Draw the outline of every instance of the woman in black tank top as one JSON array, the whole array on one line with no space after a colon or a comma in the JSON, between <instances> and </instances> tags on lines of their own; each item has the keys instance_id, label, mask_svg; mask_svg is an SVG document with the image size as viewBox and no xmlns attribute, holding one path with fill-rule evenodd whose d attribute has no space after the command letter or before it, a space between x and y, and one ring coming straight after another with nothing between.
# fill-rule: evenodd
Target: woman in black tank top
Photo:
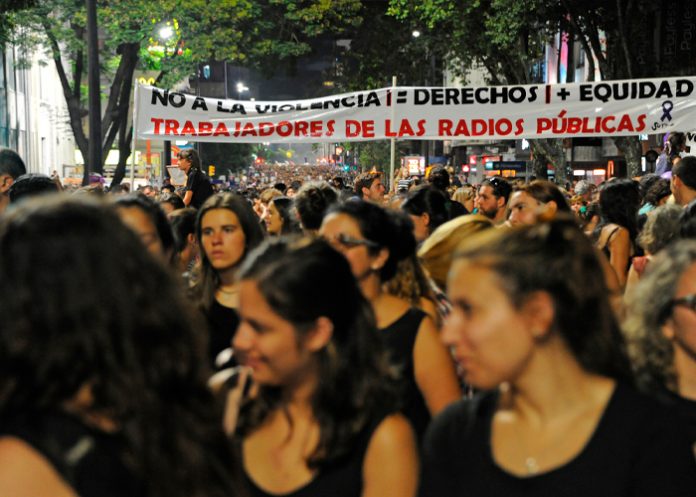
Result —
<instances>
[{"instance_id":1,"label":"woman in black tank top","mask_svg":"<svg viewBox=\"0 0 696 497\"><path fill-rule=\"evenodd\" d=\"M635 241L638 231L638 212L640 205L640 194L637 182L629 179L614 179L605 183L600 189L600 221L593 233L596 247L602 251L614 270L621 288L625 287L631 259L635 255Z\"/></svg>"},{"instance_id":2,"label":"woman in black tank top","mask_svg":"<svg viewBox=\"0 0 696 497\"><path fill-rule=\"evenodd\" d=\"M18 207L0 221L0 312L4 315L0 345L0 496L102 497L226 497L235 495L233 454L224 437L216 407L205 383L208 375L199 325L175 276L145 250L139 238L120 221L113 208L89 197L58 197L27 202Z\"/></svg>"},{"instance_id":3,"label":"woman in black tank top","mask_svg":"<svg viewBox=\"0 0 696 497\"><path fill-rule=\"evenodd\" d=\"M321 225L320 234L325 238L346 257L365 297L370 301L377 320L377 325L386 344L393 364L400 370L402 388L404 396L404 412L414 427L419 438L423 435L432 415L437 414L449 404L462 396L452 359L446 348L441 343L433 320L422 311L411 307L410 303L383 291L382 285L395 275L399 261L414 254L416 246L410 219L402 212L388 211L372 203L361 201L349 201L331 209Z\"/></svg>"},{"instance_id":4,"label":"woman in black tank top","mask_svg":"<svg viewBox=\"0 0 696 497\"><path fill-rule=\"evenodd\" d=\"M253 381L258 390L251 400L243 401L237 427L246 480L251 496L354 497L377 495L388 497L409 497L415 494L417 475L417 457L413 434L406 420L396 412L397 396L387 359L375 329L374 318L343 257L322 240L291 242L281 239L265 245L252 255L241 271L239 307L241 322L233 341L234 350L241 363L252 370ZM227 413L234 415L235 405L230 402ZM240 394L242 386L228 398Z\"/></svg>"}]
</instances>

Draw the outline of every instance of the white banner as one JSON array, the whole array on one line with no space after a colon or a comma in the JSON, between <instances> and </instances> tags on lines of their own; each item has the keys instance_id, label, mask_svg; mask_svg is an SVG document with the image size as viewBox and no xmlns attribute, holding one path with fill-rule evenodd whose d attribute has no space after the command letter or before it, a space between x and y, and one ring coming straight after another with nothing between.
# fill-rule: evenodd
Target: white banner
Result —
<instances>
[{"instance_id":1,"label":"white banner","mask_svg":"<svg viewBox=\"0 0 696 497\"><path fill-rule=\"evenodd\" d=\"M351 93L308 100L284 101L242 101L199 97L142 85L137 90L136 135L143 139L184 139L192 141L228 142L332 142L383 139L521 139L635 135L693 130L696 123L696 77L611 81L573 84L476 87L397 87Z\"/></svg>"}]
</instances>

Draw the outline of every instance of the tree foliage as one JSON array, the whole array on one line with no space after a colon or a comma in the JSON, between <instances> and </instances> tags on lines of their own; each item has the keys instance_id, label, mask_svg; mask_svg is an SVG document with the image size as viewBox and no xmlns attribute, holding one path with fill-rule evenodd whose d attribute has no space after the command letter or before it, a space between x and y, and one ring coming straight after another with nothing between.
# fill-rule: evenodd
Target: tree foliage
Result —
<instances>
[{"instance_id":1,"label":"tree foliage","mask_svg":"<svg viewBox=\"0 0 696 497\"><path fill-rule=\"evenodd\" d=\"M16 11L33 7L36 3L36 0L0 0L0 46L2 46L10 40L10 35L15 27L12 17L10 14Z\"/></svg>"},{"instance_id":2,"label":"tree foliage","mask_svg":"<svg viewBox=\"0 0 696 497\"><path fill-rule=\"evenodd\" d=\"M692 74L696 67L696 56L678 63L661 58L655 49L656 26L654 22L659 16L662 3L649 0L619 0L608 2L601 0L475 0L464 2L453 0L390 0L389 13L404 22L421 23L431 31L445 31L450 35L447 41L450 64L455 73L464 74L471 65L481 65L488 71L491 84L526 84L537 82L536 63L543 58L545 44L561 31L568 33L570 38L581 44L587 56L590 79L594 76L596 63L602 79L623 79ZM535 154L544 156L562 173L565 169L565 151L553 140L534 140L532 144ZM640 153L638 139L622 137L615 140L627 159L632 174L638 171L640 166ZM572 70L567 73L572 79Z\"/></svg>"},{"instance_id":3,"label":"tree foliage","mask_svg":"<svg viewBox=\"0 0 696 497\"><path fill-rule=\"evenodd\" d=\"M310 38L328 30L340 32L345 22L357 22L355 14L359 8L359 0L320 1L298 0L161 0L157 2L146 0L103 0L98 3L101 78L105 88L102 98L102 146L104 158L118 137L119 162L113 182L118 183L123 176L130 147L132 133L129 121L133 75L137 68L159 70L158 84L169 86L197 71L198 64L212 60L224 60L250 64L269 63L308 52ZM87 157L89 134L82 124L89 111L86 107L86 16L83 0L42 0L8 15L14 25L23 27L10 39L28 52L30 48L44 47L55 64L61 81L75 139L83 157ZM158 39L159 29L168 24L175 28L173 37L167 40ZM89 165L91 170L100 171L103 164Z\"/></svg>"}]
</instances>

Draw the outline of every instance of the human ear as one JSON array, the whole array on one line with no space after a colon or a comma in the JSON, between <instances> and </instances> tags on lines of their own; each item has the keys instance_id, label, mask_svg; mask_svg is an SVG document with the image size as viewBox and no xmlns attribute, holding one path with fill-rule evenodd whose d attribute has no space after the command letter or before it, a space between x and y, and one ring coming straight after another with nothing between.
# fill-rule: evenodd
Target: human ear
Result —
<instances>
[{"instance_id":1,"label":"human ear","mask_svg":"<svg viewBox=\"0 0 696 497\"><path fill-rule=\"evenodd\" d=\"M661 327L661 331L663 335L666 339L670 341L674 340L675 336L675 333L672 320L670 317Z\"/></svg>"},{"instance_id":2,"label":"human ear","mask_svg":"<svg viewBox=\"0 0 696 497\"><path fill-rule=\"evenodd\" d=\"M557 213L558 209L558 205L557 204L554 200L551 200L545 204L545 213L550 215L553 216Z\"/></svg>"},{"instance_id":3,"label":"human ear","mask_svg":"<svg viewBox=\"0 0 696 497\"><path fill-rule=\"evenodd\" d=\"M381 269L386 263L389 257L389 250L386 248L381 248L378 254L374 258L370 266L372 270L376 271Z\"/></svg>"},{"instance_id":4,"label":"human ear","mask_svg":"<svg viewBox=\"0 0 696 497\"><path fill-rule=\"evenodd\" d=\"M521 312L531 334L535 340L541 340L545 338L549 335L553 324L555 313L553 300L549 293L542 291L536 291L528 295L524 301L521 308Z\"/></svg>"},{"instance_id":5,"label":"human ear","mask_svg":"<svg viewBox=\"0 0 696 497\"><path fill-rule=\"evenodd\" d=\"M314 327L306 334L305 345L308 350L312 352L318 351L327 346L331 339L333 334L334 325L330 319L324 316L321 316L316 319Z\"/></svg>"},{"instance_id":6,"label":"human ear","mask_svg":"<svg viewBox=\"0 0 696 497\"><path fill-rule=\"evenodd\" d=\"M0 193L7 193L12 185L14 181L12 177L8 175L5 175L1 177L0 184Z\"/></svg>"}]
</instances>

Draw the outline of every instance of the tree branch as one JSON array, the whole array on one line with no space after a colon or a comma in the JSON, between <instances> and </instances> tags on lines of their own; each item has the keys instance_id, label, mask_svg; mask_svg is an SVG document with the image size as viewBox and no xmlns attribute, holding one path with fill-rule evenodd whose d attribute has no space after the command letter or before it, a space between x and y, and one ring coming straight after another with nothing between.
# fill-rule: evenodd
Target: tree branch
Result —
<instances>
[{"instance_id":1,"label":"tree branch","mask_svg":"<svg viewBox=\"0 0 696 497\"><path fill-rule=\"evenodd\" d=\"M81 100L81 85L84 62L84 56L83 51L81 48L76 51L75 58L75 68L73 76L73 95L79 100ZM85 29L82 27L71 23L71 27L75 33L76 38L83 41L85 34Z\"/></svg>"},{"instance_id":2,"label":"tree branch","mask_svg":"<svg viewBox=\"0 0 696 497\"><path fill-rule=\"evenodd\" d=\"M46 20L42 23L45 32L48 38L54 61L59 77L68 109L70 119L70 123L77 145L84 157L87 157L88 145L88 141L82 127L82 119L79 92L76 97L71 90L69 82L62 61L60 48L56 38L51 31L50 26Z\"/></svg>"},{"instance_id":3,"label":"tree branch","mask_svg":"<svg viewBox=\"0 0 696 497\"><path fill-rule=\"evenodd\" d=\"M138 44L131 43L124 47L124 52L122 56L122 61L124 61L124 68L122 77L120 79L120 88L112 87L112 92L117 94L117 105L113 112L114 116L108 139L103 143L104 157L111 148L117 132L126 127L128 120L128 112L130 105L130 98L134 71L138 60Z\"/></svg>"},{"instance_id":4,"label":"tree branch","mask_svg":"<svg viewBox=\"0 0 696 497\"><path fill-rule=\"evenodd\" d=\"M577 34L584 51L585 51L587 63L588 63L588 81L594 81L595 69L595 65L593 53L592 49L589 45L585 34L577 22L574 14L570 13L568 17L571 25L574 29Z\"/></svg>"},{"instance_id":5,"label":"tree branch","mask_svg":"<svg viewBox=\"0 0 696 497\"><path fill-rule=\"evenodd\" d=\"M625 59L627 71L627 76L629 79L633 79L633 73L632 60L630 52L627 43L627 39L626 35L624 22L624 18L621 7L621 0L616 0L616 4L618 25L619 35L620 35L622 48ZM629 1L627 8L627 14L629 10L631 2Z\"/></svg>"}]
</instances>

